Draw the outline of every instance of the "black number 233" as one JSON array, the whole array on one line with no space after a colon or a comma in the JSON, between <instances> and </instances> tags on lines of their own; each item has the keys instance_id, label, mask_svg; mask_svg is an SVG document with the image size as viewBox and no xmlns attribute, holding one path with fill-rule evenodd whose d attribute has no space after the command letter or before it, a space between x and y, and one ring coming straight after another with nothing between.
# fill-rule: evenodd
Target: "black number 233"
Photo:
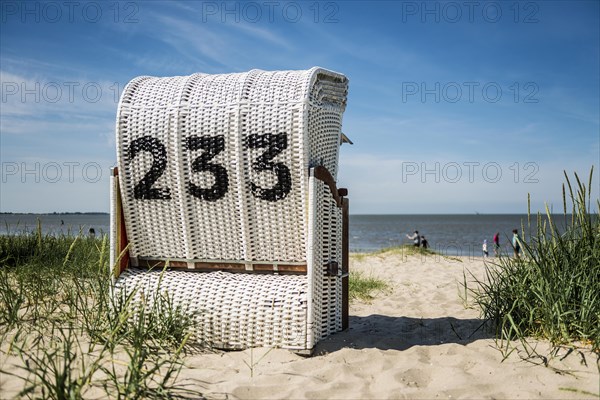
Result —
<instances>
[{"instance_id":1,"label":"black number 233","mask_svg":"<svg viewBox=\"0 0 600 400\"><path fill-rule=\"evenodd\" d=\"M266 148L264 152L252 162L253 171L260 172L267 171L276 175L277 181L272 188L263 188L250 181L251 192L258 198L272 202L284 199L290 193L292 185L290 171L287 166L280 162L273 162L274 158L288 147L287 136L284 132L277 134L252 134L246 138L245 147L251 149ZM229 187L229 177L226 168L219 164L212 162L213 158L225 149L224 135L214 136L199 136L195 135L187 138L184 144L185 149L192 151L201 149L203 153L193 160L191 167L193 172L208 172L214 176L214 184L207 188L201 187L191 182L187 182L187 190L190 195L208 201L216 201L224 197ZM171 192L169 187L154 187L155 182L162 176L167 165L167 154L165 146L160 140L151 136L144 136L136 139L131 142L126 152L127 161L131 161L142 151L149 152L152 157L152 165L142 178L134 185L134 198L148 200L171 200Z\"/></svg>"}]
</instances>

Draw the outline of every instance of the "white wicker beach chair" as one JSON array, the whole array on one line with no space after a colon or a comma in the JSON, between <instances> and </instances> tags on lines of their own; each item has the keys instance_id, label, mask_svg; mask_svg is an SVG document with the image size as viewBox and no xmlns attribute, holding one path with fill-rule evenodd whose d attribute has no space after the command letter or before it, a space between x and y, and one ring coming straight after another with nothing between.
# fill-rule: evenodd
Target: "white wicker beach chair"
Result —
<instances>
[{"instance_id":1,"label":"white wicker beach chair","mask_svg":"<svg viewBox=\"0 0 600 400\"><path fill-rule=\"evenodd\" d=\"M189 307L197 323L196 339L218 348L237 349L255 346L268 346L310 351L320 339L346 328L348 324L348 202L346 190L336 188L342 117L346 103L348 81L343 75L319 68L303 71L251 71L244 73L211 75L203 74L169 78L139 77L132 80L124 89L118 109L116 132L118 168L114 168L111 186L111 263L114 267L115 293L134 292L138 301L147 300L159 285L175 302Z\"/></svg>"}]
</instances>

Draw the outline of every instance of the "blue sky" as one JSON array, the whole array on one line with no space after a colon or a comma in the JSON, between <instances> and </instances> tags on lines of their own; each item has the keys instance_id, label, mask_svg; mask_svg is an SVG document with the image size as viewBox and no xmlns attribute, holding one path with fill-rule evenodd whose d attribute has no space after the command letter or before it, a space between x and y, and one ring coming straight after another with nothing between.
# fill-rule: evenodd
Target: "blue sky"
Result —
<instances>
[{"instance_id":1,"label":"blue sky","mask_svg":"<svg viewBox=\"0 0 600 400\"><path fill-rule=\"evenodd\" d=\"M587 177L593 164L595 171L593 194L597 199L600 156L600 2L592 1L415 2L411 1L251 2L83 1L1 2L0 73L2 88L0 131L1 180L0 212L108 211L108 170L116 161L114 130L118 95L129 80L140 75L165 76L246 71L255 68L267 70L306 69L316 65L343 73L350 79L350 91L342 129L356 144L342 147L338 185L349 189L353 213L526 213L528 192L532 195L532 211L543 210L545 202L559 212L562 208L563 169Z\"/></svg>"}]
</instances>

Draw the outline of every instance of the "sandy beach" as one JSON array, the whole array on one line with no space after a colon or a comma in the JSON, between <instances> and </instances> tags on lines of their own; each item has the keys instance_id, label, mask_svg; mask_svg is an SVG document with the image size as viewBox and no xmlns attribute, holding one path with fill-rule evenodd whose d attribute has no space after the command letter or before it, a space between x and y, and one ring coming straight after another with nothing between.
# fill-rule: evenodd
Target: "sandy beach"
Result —
<instances>
[{"instance_id":1,"label":"sandy beach","mask_svg":"<svg viewBox=\"0 0 600 400\"><path fill-rule=\"evenodd\" d=\"M597 355L584 348L572 352L561 360L568 350L560 350L547 367L539 365L540 359L525 361L523 352L514 351L504 362L491 333L483 328L478 309L465 307L464 293L460 285L465 270L481 277L485 266L482 258L423 256L384 253L351 256L351 269L383 279L390 284L389 290L378 293L370 303L355 301L350 306L350 329L330 337L318 344L312 357L303 357L287 350L260 348L242 351L187 354L179 382L200 391L209 399L431 399L435 398L494 399L549 399L598 398L600 380ZM13 398L21 387L18 380L5 376L0 388L0 398ZM15 357L3 358L0 369L10 369ZM548 354L548 343L538 342L537 347L541 354Z\"/></svg>"},{"instance_id":2,"label":"sandy beach","mask_svg":"<svg viewBox=\"0 0 600 400\"><path fill-rule=\"evenodd\" d=\"M561 361L557 358L550 362L551 368L525 361L514 351L505 361L496 346L492 335L482 329L478 310L464 307L458 283L463 281L463 270L467 269L481 276L484 267L482 258L445 258L437 256L385 255L351 256L351 268L386 280L392 288L386 293L379 293L371 303L353 302L350 309L350 329L318 343L313 357L307 358L280 349L258 349L193 356L189 356L181 376L195 386L199 385L207 398L232 399L309 398L313 399L456 398L532 399L597 398L599 391L599 376L596 356L588 350L572 353ZM538 348L543 355L548 353L548 343L540 342ZM583 354L588 366L581 364Z\"/></svg>"}]
</instances>

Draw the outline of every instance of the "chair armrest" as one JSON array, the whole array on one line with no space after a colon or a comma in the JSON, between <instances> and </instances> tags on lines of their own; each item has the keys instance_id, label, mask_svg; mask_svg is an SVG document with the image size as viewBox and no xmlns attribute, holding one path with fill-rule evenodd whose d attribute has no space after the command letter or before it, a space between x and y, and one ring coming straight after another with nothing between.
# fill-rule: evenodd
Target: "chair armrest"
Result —
<instances>
[{"instance_id":1,"label":"chair armrest","mask_svg":"<svg viewBox=\"0 0 600 400\"><path fill-rule=\"evenodd\" d=\"M338 208L343 208L343 197L348 195L348 191L346 188L342 188L338 189L331 173L323 166L318 166L310 169L311 175L320 180L324 182L329 188L332 195L336 202Z\"/></svg>"}]
</instances>

